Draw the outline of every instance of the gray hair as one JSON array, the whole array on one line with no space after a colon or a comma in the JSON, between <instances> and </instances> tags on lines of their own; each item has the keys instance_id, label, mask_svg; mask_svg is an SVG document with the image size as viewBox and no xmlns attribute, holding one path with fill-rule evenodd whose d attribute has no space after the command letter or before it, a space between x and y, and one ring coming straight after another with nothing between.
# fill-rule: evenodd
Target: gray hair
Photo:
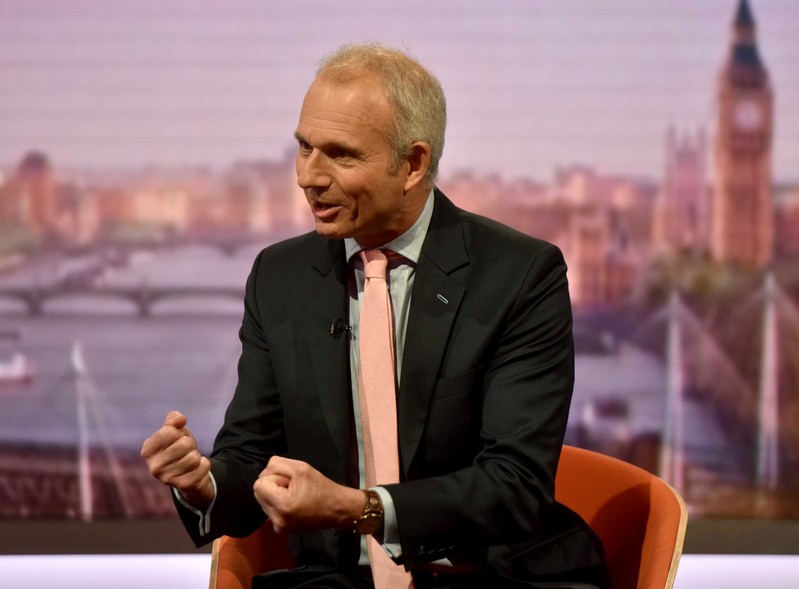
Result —
<instances>
[{"instance_id":1,"label":"gray hair","mask_svg":"<svg viewBox=\"0 0 799 589\"><path fill-rule=\"evenodd\" d=\"M392 151L392 169L397 170L405 158L410 155L412 143L419 141L429 144L431 149L431 162L425 178L427 184L432 185L438 173L439 162L443 151L446 122L446 101L439 81L418 62L404 52L375 43L344 45L334 52L324 57L316 73L317 77L343 84L353 82L365 73L376 76L383 84L394 113L394 120L388 131L387 139Z\"/></svg>"}]
</instances>

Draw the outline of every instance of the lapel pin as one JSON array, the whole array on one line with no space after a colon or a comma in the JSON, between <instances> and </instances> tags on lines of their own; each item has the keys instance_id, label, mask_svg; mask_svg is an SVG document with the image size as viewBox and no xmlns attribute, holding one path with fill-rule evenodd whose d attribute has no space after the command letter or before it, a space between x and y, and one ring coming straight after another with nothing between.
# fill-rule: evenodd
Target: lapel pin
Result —
<instances>
[{"instance_id":1,"label":"lapel pin","mask_svg":"<svg viewBox=\"0 0 799 589\"><path fill-rule=\"evenodd\" d=\"M443 295L439 293L439 294L436 295L439 300L445 304L448 304L448 299L443 296Z\"/></svg>"}]
</instances>

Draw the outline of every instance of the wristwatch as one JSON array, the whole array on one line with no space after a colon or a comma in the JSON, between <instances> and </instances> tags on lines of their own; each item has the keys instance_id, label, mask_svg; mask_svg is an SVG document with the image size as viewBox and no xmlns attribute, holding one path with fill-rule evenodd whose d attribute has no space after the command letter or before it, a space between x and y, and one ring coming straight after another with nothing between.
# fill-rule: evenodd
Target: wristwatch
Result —
<instances>
[{"instance_id":1,"label":"wristwatch","mask_svg":"<svg viewBox=\"0 0 799 589\"><path fill-rule=\"evenodd\" d=\"M366 535L373 534L381 529L383 525L384 515L383 507L380 497L374 490L364 490L366 498L364 509L360 516L353 522L354 530L357 534Z\"/></svg>"}]
</instances>

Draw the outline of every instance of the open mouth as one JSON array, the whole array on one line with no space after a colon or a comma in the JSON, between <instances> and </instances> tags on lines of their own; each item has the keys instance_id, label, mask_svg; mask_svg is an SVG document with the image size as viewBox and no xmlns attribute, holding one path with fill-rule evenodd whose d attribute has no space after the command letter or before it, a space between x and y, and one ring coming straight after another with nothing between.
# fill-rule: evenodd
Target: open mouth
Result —
<instances>
[{"instance_id":1,"label":"open mouth","mask_svg":"<svg viewBox=\"0 0 799 589\"><path fill-rule=\"evenodd\" d=\"M324 219L336 215L336 211L340 208L339 204L323 202L318 200L311 203L312 210L315 216L319 219Z\"/></svg>"}]
</instances>

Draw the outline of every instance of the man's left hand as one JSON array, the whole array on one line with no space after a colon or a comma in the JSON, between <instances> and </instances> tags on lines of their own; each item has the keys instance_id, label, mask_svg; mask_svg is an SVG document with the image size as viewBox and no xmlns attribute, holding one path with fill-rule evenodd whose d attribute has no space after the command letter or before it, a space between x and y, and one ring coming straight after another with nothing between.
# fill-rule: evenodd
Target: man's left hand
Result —
<instances>
[{"instance_id":1,"label":"man's left hand","mask_svg":"<svg viewBox=\"0 0 799 589\"><path fill-rule=\"evenodd\" d=\"M351 529L353 522L362 514L365 503L364 491L340 485L326 477L307 463L278 456L273 456L253 486L256 499L272 523L274 530L278 533L290 533L316 530L326 528Z\"/></svg>"}]
</instances>

